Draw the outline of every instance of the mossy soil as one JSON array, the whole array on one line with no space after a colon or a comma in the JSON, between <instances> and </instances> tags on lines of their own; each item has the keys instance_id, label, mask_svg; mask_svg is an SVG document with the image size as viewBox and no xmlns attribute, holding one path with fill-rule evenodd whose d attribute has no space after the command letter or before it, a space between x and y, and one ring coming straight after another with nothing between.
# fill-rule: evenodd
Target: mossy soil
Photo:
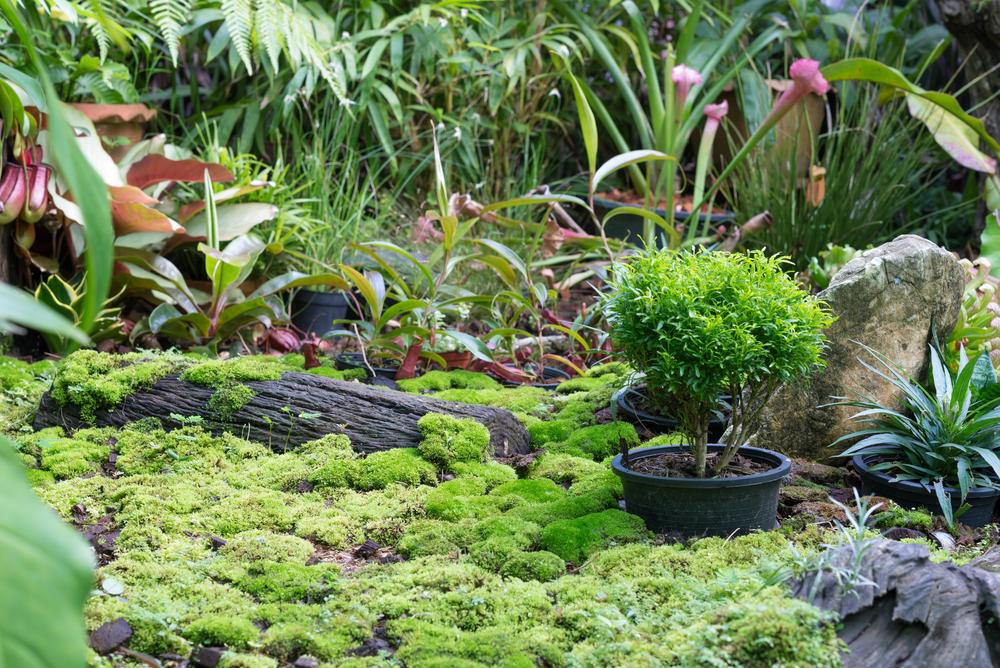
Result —
<instances>
[{"instance_id":1,"label":"mossy soil","mask_svg":"<svg viewBox=\"0 0 1000 668\"><path fill-rule=\"evenodd\" d=\"M787 571L794 555L819 550L831 537L806 523L729 540L713 538L670 544L646 531L641 520L620 510L621 488L608 463L622 441L638 446L636 431L624 423L595 424L595 416L627 371L615 365L596 370L592 382L563 384L555 393L536 388L502 389L484 375L439 371L403 384L405 390L508 408L520 418L544 453L522 470L487 460L488 432L476 423L435 414L421 420L422 446L359 457L345 436L331 435L281 454L232 434L214 437L194 421L169 431L152 418L120 428L90 428L69 435L56 428L35 432L26 426L31 405L52 380L73 399L98 407L133 381L109 378L121 364L88 354L70 358L59 370L0 358L0 400L11 416L0 427L20 445L20 457L39 496L90 538L100 561L85 615L88 631L123 617L134 632L127 647L174 666L200 646L225 648L220 666L253 668L294 663L325 666L616 666L620 665L831 666L840 663L834 618L790 596L776 574ZM302 367L300 359L289 358L206 365L170 359L208 384L227 389L266 373ZM91 666L147 666L126 656L93 656ZM155 367L131 377L146 382L168 366L162 360L143 359ZM816 490L800 485L803 502Z\"/></svg>"}]
</instances>

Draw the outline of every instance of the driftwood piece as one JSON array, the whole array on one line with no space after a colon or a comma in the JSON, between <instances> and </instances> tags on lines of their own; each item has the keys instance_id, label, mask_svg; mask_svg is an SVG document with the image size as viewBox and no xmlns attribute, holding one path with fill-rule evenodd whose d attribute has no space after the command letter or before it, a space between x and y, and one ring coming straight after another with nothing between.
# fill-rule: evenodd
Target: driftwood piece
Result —
<instances>
[{"instance_id":1,"label":"driftwood piece","mask_svg":"<svg viewBox=\"0 0 1000 668\"><path fill-rule=\"evenodd\" d=\"M489 429L496 457L528 453L529 437L523 425L508 411L497 408L442 400L300 372L286 372L280 380L246 382L256 394L226 422L213 420L207 406L214 389L180 380L176 374L165 377L146 390L135 393L114 410L97 410L95 426L119 426L149 416L160 418L167 427L178 423L169 417L171 413L202 416L215 434L226 431L279 448L290 448L330 433L344 433L350 438L354 448L361 452L373 452L398 447L416 447L422 439L416 422L426 413L437 412L475 419ZM70 430L86 425L80 420L78 407L71 405L60 407L46 391L33 422L36 429L58 425ZM302 413L319 415L314 417L300 417Z\"/></svg>"},{"instance_id":2,"label":"driftwood piece","mask_svg":"<svg viewBox=\"0 0 1000 668\"><path fill-rule=\"evenodd\" d=\"M999 547L961 568L950 562L936 563L930 561L928 548L923 545L881 540L869 548L862 560L860 572L875 585L863 585L845 596L833 572L822 572L813 604L823 609L837 611L843 627L837 633L851 651L841 658L845 668L873 667L936 668L943 666L999 666L997 651L1000 646L1000 627L995 620L1000 619L1000 575L995 574ZM849 568L852 558L850 548L841 546L833 558L834 567ZM796 596L806 598L813 587L815 575L809 575L792 588Z\"/></svg>"}]
</instances>

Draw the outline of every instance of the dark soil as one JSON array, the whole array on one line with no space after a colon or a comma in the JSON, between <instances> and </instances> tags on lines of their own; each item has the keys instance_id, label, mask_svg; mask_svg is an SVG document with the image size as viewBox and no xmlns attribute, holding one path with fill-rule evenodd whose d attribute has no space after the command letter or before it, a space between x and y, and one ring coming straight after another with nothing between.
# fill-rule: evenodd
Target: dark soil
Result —
<instances>
[{"instance_id":1,"label":"dark soil","mask_svg":"<svg viewBox=\"0 0 1000 668\"><path fill-rule=\"evenodd\" d=\"M686 478L697 478L694 456L686 453L670 453L651 457L644 457L631 463L629 469L636 472L661 477ZM772 470L773 466L744 457L738 454L733 457L725 468L720 472L715 471L719 459L719 455L711 454L706 459L707 470L710 477L727 478L733 478L762 473Z\"/></svg>"}]
</instances>

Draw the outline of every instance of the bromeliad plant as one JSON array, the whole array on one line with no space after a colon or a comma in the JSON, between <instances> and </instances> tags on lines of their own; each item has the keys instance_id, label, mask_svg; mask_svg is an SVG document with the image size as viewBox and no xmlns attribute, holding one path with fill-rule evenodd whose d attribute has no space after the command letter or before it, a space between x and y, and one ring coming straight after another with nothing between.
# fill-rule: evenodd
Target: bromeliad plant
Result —
<instances>
[{"instance_id":1,"label":"bromeliad plant","mask_svg":"<svg viewBox=\"0 0 1000 668\"><path fill-rule=\"evenodd\" d=\"M210 280L211 293L206 295L192 289L176 266L164 258L150 252L137 249L117 248L115 258L126 266L130 273L126 279L128 287L148 289L164 301L133 329L131 336L133 340L146 333L192 342L213 352L218 343L238 333L241 329L259 323L267 327L285 316L284 306L276 295L284 290L311 285L332 285L340 289L347 289L347 284L341 277L330 274L309 275L292 271L270 279L246 296L240 287L250 275L258 258L265 249L264 243L252 235L238 236L222 248L220 244L220 228L218 212L209 174L206 169L204 177L207 242L197 244L204 258L205 270Z\"/></svg>"},{"instance_id":2,"label":"bromeliad plant","mask_svg":"<svg viewBox=\"0 0 1000 668\"><path fill-rule=\"evenodd\" d=\"M650 249L614 266L611 291L602 302L616 349L635 368L645 373L649 397L663 414L676 418L690 445L699 477L707 475L707 445L709 421L723 396L731 397L730 429L712 475L720 473L759 424L759 413L780 385L806 377L824 364L821 357L825 339L823 331L833 321L821 302L804 292L782 269L787 260L754 252L745 255L702 251L697 253Z\"/></svg>"},{"instance_id":3,"label":"bromeliad plant","mask_svg":"<svg viewBox=\"0 0 1000 668\"><path fill-rule=\"evenodd\" d=\"M870 470L891 472L897 480L917 482L929 490L933 489L948 525L954 524L954 509L963 506L970 488L1000 488L1000 385L987 353L982 353L971 361L962 347L956 375L950 372L940 351L930 345L932 390L923 387L890 359L869 347L859 343L862 348L879 362L884 371L860 359L862 365L890 383L902 393L902 411L887 407L866 395L855 401L843 401L833 405L852 406L862 409L851 418L869 423L870 428L848 434L834 441L831 446L853 439L861 439L838 456L879 455L880 462L871 465ZM949 501L948 487L960 489L960 501L953 506Z\"/></svg>"}]
</instances>

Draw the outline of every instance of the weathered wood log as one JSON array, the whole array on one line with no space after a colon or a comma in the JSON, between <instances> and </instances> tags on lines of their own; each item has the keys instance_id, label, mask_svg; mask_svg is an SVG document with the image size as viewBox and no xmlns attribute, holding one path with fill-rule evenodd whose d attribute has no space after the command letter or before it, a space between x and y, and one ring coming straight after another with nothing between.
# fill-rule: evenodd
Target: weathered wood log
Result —
<instances>
[{"instance_id":1,"label":"weathered wood log","mask_svg":"<svg viewBox=\"0 0 1000 668\"><path fill-rule=\"evenodd\" d=\"M165 377L149 388L131 395L119 406L111 410L97 410L95 426L119 426L146 417L158 417L167 427L179 425L169 414L201 416L214 433L231 432L249 439L269 444L276 449L291 448L330 433L345 433L358 452L373 452L396 447L416 447L422 439L416 422L426 413L437 412L475 419L489 429L496 457L504 457L529 452L529 437L524 427L509 410L442 400L305 373L286 372L280 380L245 382L255 393L249 402L224 421L215 420L207 406L214 389L180 380L176 374ZM46 391L33 422L36 429L58 425L70 430L86 425L81 421L78 407L73 405L59 406Z\"/></svg>"},{"instance_id":2,"label":"weathered wood log","mask_svg":"<svg viewBox=\"0 0 1000 668\"><path fill-rule=\"evenodd\" d=\"M1000 576L996 575L998 547L961 568L950 562L933 563L926 546L880 539L863 555L859 574L875 584L860 584L850 593L845 593L835 574L829 571L809 575L793 586L793 594L806 599L814 592L813 604L823 609L837 611L842 624L838 634L851 652L842 656L842 665L846 668L895 666L909 668L934 668L942 666L999 666L997 650L1000 646L1000 629L994 620L1000 619ZM832 560L832 567L850 571L853 558L851 549L845 546L837 549Z\"/></svg>"}]
</instances>

